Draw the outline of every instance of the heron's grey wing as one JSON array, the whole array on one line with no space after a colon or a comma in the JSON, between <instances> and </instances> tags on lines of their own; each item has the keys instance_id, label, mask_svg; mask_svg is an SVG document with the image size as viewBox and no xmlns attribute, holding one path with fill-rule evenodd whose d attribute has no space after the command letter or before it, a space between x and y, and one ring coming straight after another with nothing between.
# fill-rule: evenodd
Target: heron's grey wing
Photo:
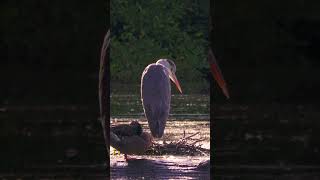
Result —
<instances>
[{"instance_id":1,"label":"heron's grey wing","mask_svg":"<svg viewBox=\"0 0 320 180\"><path fill-rule=\"evenodd\" d=\"M167 119L169 115L170 108L171 94L171 89L170 80L165 71L163 66L161 65L152 64L147 67L144 72L142 76L141 83L141 92L142 102L145 114L148 121L149 126L152 136L159 138L163 136L164 131Z\"/></svg>"}]
</instances>

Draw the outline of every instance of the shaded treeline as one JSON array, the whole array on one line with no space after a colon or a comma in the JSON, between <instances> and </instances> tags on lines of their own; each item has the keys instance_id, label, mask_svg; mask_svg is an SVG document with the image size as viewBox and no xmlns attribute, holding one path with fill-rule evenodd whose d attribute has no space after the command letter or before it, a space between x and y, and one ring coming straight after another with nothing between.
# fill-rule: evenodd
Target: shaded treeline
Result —
<instances>
[{"instance_id":1,"label":"shaded treeline","mask_svg":"<svg viewBox=\"0 0 320 180\"><path fill-rule=\"evenodd\" d=\"M161 58L168 58L173 59L177 67L177 75L182 84L189 82L199 82L208 83L202 78L204 69L208 70L206 59L208 32L208 20L209 14L208 1L198 1L194 0L180 1L164 1L160 0L146 1L139 0L135 1L119 0L117 1L111 1L111 30L112 34L111 53L111 80L129 84L127 83L139 84L141 75L146 65L152 63Z\"/></svg>"}]
</instances>

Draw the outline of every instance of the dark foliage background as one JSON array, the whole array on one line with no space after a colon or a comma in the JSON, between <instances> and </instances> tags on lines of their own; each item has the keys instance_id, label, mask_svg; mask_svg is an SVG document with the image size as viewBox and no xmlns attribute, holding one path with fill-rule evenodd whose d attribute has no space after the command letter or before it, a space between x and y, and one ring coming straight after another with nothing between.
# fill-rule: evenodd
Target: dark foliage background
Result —
<instances>
[{"instance_id":1,"label":"dark foliage background","mask_svg":"<svg viewBox=\"0 0 320 180\"><path fill-rule=\"evenodd\" d=\"M184 93L199 92L207 89L208 94L208 82L203 77L208 69L206 58L208 34L209 1L197 1L193 0L181 1L164 1L160 0L146 1L132 1L121 0L117 1L111 1L111 29L112 33L111 48L111 79L113 87L118 83L127 85L132 84L138 86L140 85L140 77L145 67L150 64L161 58L166 58L173 59L177 67L177 75L183 88ZM139 92L139 88L131 88L128 93ZM114 88L113 92L118 93L122 89Z\"/></svg>"}]
</instances>

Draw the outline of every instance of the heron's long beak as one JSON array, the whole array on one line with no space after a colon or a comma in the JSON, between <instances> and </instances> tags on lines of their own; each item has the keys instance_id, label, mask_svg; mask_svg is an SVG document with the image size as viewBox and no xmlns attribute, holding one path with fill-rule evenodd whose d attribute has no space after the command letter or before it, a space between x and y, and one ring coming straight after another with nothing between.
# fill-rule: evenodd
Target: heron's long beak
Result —
<instances>
[{"instance_id":1,"label":"heron's long beak","mask_svg":"<svg viewBox=\"0 0 320 180\"><path fill-rule=\"evenodd\" d=\"M180 93L182 93L182 89L181 88L178 80L175 74L174 73L170 73L170 77L169 75L170 78L175 84Z\"/></svg>"},{"instance_id":2,"label":"heron's long beak","mask_svg":"<svg viewBox=\"0 0 320 180\"><path fill-rule=\"evenodd\" d=\"M215 79L222 90L224 94L228 99L229 97L229 93L227 88L226 83L223 77L220 69L217 62L215 57L211 49L210 48L208 56L208 60L210 65L211 72L214 78Z\"/></svg>"}]
</instances>

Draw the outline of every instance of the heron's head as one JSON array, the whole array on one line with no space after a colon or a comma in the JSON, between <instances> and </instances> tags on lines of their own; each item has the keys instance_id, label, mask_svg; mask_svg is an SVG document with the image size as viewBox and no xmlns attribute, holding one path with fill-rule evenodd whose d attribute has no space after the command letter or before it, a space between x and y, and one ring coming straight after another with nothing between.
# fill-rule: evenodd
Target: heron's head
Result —
<instances>
[{"instance_id":1,"label":"heron's head","mask_svg":"<svg viewBox=\"0 0 320 180\"><path fill-rule=\"evenodd\" d=\"M164 66L165 67L166 67L169 77L175 84L180 93L182 93L182 88L181 90L180 84L175 74L176 70L176 66L174 62L172 60L168 59L159 59L156 63L156 64L160 64Z\"/></svg>"}]
</instances>

